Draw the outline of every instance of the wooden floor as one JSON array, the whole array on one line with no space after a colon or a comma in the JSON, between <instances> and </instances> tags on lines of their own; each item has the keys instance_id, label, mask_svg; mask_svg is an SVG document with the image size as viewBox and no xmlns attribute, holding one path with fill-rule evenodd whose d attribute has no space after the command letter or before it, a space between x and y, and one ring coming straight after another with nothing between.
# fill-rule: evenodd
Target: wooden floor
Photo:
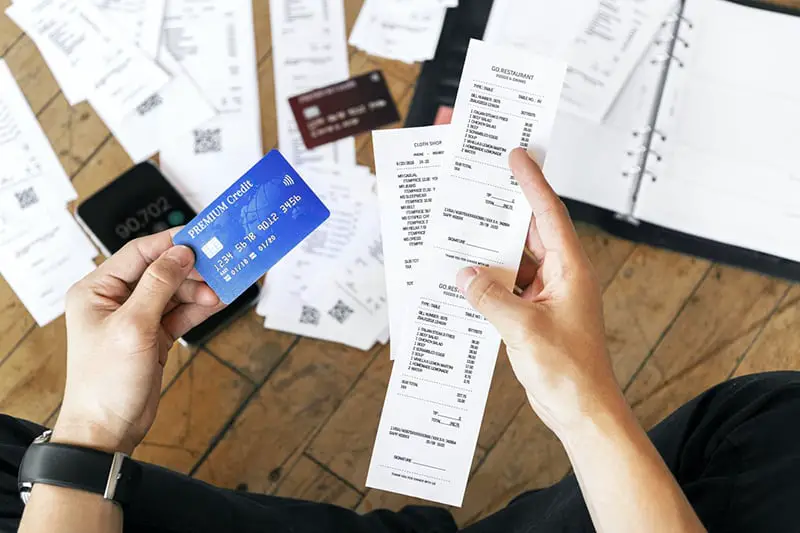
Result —
<instances>
[{"instance_id":1,"label":"wooden floor","mask_svg":"<svg viewBox=\"0 0 800 533\"><path fill-rule=\"evenodd\" d=\"M261 320L252 311L200 349L173 348L167 368L160 410L155 424L136 457L154 462L225 487L330 502L362 511L383 507L400 508L409 499L365 488L364 481L391 365L386 347L365 352L263 329ZM637 246L586 226L579 226L580 235L603 284L608 344L619 381L644 425L650 427L676 407L708 387L737 375L767 370L800 368L800 288L776 279L645 246ZM464 507L453 512L465 524L497 508L523 489L551 484L566 473L569 465L561 446L530 410L503 354L498 361ZM33 44L4 15L0 15L0 55L6 60L82 199L88 196L132 165L126 154L86 103L70 108ZM51 425L57 415L63 390L65 366L64 318L39 329L5 282L0 279L0 411ZM267 0L255 0L264 149L276 146L276 125ZM418 68L363 55L351 49L352 74L383 68L400 108L407 110ZM358 162L372 165L372 148L368 135L358 137ZM348 30L354 22L361 0L346 0ZM11 0L0 0L3 11Z\"/></svg>"}]
</instances>

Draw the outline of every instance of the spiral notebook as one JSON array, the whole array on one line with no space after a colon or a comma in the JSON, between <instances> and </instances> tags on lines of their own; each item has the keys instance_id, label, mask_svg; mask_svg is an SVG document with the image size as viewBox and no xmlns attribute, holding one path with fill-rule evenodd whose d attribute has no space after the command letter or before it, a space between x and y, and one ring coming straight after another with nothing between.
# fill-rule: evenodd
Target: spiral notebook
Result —
<instances>
[{"instance_id":1,"label":"spiral notebook","mask_svg":"<svg viewBox=\"0 0 800 533\"><path fill-rule=\"evenodd\" d=\"M557 120L545 170L555 189L565 200L574 218L594 223L613 233L628 238L800 281L800 17L798 12L769 5L717 0L685 0L666 21L601 125L563 112ZM491 14L487 2L467 1L449 14L435 59L424 66L409 116L408 125L430 124L439 106L446 105L457 88L460 46L463 34L493 42L503 42L506 24L490 23L486 35L482 35ZM456 78L455 87L448 76Z\"/></svg>"}]
</instances>

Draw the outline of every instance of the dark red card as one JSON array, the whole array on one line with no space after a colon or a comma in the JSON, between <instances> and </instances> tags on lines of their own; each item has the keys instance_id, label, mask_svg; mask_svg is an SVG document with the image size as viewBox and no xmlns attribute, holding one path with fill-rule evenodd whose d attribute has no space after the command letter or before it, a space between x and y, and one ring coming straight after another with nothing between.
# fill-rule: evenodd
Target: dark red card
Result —
<instances>
[{"instance_id":1,"label":"dark red card","mask_svg":"<svg viewBox=\"0 0 800 533\"><path fill-rule=\"evenodd\" d=\"M374 71L339 83L298 95L288 99L306 147L310 149L395 122L400 119L396 104L393 100L384 77L381 71Z\"/></svg>"}]
</instances>

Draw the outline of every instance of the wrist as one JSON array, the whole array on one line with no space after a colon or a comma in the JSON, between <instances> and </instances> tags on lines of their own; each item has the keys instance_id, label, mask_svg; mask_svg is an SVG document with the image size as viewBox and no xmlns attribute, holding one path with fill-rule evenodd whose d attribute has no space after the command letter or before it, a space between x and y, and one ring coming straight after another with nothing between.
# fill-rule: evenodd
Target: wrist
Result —
<instances>
[{"instance_id":1,"label":"wrist","mask_svg":"<svg viewBox=\"0 0 800 533\"><path fill-rule=\"evenodd\" d=\"M131 455L136 447L135 443L123 437L119 437L102 426L98 424L66 416L60 415L54 427L50 442L66 444L103 451L110 453L120 452Z\"/></svg>"},{"instance_id":2,"label":"wrist","mask_svg":"<svg viewBox=\"0 0 800 533\"><path fill-rule=\"evenodd\" d=\"M597 403L594 408L586 412L573 423L556 433L569 454L589 446L598 439L610 439L627 438L633 428L641 429L631 409L623 395L620 393Z\"/></svg>"}]
</instances>

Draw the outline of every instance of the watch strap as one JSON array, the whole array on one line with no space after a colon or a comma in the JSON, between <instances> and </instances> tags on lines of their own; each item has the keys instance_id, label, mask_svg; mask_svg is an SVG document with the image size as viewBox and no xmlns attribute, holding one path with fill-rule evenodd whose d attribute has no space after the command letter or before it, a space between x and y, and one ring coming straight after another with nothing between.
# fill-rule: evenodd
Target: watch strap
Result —
<instances>
[{"instance_id":1,"label":"watch strap","mask_svg":"<svg viewBox=\"0 0 800 533\"><path fill-rule=\"evenodd\" d=\"M141 478L141 466L124 454L114 454L88 448L84 448L60 443L43 443L30 446L24 456L19 470L18 484L20 491L39 483L80 490L97 494L123 505L130 502Z\"/></svg>"}]
</instances>

